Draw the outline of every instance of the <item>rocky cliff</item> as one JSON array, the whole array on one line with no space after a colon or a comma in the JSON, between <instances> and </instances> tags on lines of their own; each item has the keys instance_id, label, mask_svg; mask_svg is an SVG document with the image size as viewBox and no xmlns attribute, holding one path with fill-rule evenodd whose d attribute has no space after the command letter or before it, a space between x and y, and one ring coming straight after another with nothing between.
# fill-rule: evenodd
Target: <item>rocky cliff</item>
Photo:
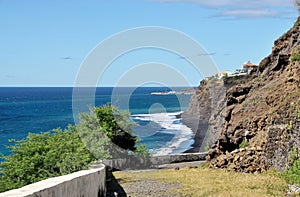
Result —
<instances>
[{"instance_id":1,"label":"rocky cliff","mask_svg":"<svg viewBox=\"0 0 300 197\"><path fill-rule=\"evenodd\" d=\"M299 62L300 58L300 16L294 26L286 33L274 42L274 46L270 55L261 61L257 70L246 76L234 77L230 77L223 80L209 79L211 80L203 80L193 96L191 100L189 109L186 113L198 118L208 123L209 127L205 134L202 145L202 150L210 146L209 157L212 166L233 170L247 172L261 171L272 168L282 170L287 166L289 153L298 147L300 151L300 66Z\"/></svg>"}]
</instances>

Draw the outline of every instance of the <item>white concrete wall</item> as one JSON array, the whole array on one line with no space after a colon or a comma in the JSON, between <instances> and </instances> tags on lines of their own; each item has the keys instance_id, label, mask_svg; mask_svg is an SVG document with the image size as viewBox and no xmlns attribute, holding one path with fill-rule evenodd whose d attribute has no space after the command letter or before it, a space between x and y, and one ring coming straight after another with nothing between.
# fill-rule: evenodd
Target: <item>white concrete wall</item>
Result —
<instances>
[{"instance_id":1,"label":"white concrete wall","mask_svg":"<svg viewBox=\"0 0 300 197\"><path fill-rule=\"evenodd\" d=\"M127 159L119 159L117 160L109 160L101 161L105 164L100 163L96 163L92 165L90 170L85 170L77 172L63 176L51 178L35 183L28 185L18 189L12 190L2 193L0 193L0 197L101 197L106 195L106 165L118 169L126 169L130 168L135 169L140 166L138 163L132 164L132 161ZM150 158L152 167L163 164L166 164L182 162L197 161L205 160L207 153L185 153L187 154L165 155L153 156ZM141 164L145 161L141 159ZM135 159L134 162L138 162Z\"/></svg>"},{"instance_id":2,"label":"white concrete wall","mask_svg":"<svg viewBox=\"0 0 300 197\"><path fill-rule=\"evenodd\" d=\"M63 176L51 178L35 183L25 186L21 188L12 190L2 193L0 193L0 197L101 197L106 195L106 170L104 165L100 165L99 168L81 171L70 174Z\"/></svg>"}]
</instances>

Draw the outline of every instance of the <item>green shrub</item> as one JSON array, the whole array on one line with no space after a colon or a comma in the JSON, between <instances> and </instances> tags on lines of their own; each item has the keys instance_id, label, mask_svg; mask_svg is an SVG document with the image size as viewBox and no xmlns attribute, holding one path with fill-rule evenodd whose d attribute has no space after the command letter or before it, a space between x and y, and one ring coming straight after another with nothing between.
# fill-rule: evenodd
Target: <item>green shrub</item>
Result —
<instances>
[{"instance_id":1,"label":"green shrub","mask_svg":"<svg viewBox=\"0 0 300 197\"><path fill-rule=\"evenodd\" d=\"M292 151L289 153L288 160L288 165L289 167L293 166L294 162L299 159L298 148L296 147L294 147Z\"/></svg>"},{"instance_id":2,"label":"green shrub","mask_svg":"<svg viewBox=\"0 0 300 197\"><path fill-rule=\"evenodd\" d=\"M290 131L291 130L293 129L293 122L292 119L286 127L286 129Z\"/></svg>"},{"instance_id":3,"label":"green shrub","mask_svg":"<svg viewBox=\"0 0 300 197\"><path fill-rule=\"evenodd\" d=\"M239 144L239 148L245 148L249 146L250 145L248 141L245 139Z\"/></svg>"},{"instance_id":4,"label":"green shrub","mask_svg":"<svg viewBox=\"0 0 300 197\"><path fill-rule=\"evenodd\" d=\"M299 188L300 184L300 159L296 160L293 164L293 166L289 167L287 170L282 173L283 178L285 178L285 179L289 184L293 184L298 186Z\"/></svg>"},{"instance_id":5,"label":"green shrub","mask_svg":"<svg viewBox=\"0 0 300 197\"><path fill-rule=\"evenodd\" d=\"M300 161L298 149L297 147L290 152L289 156L287 169L281 174L289 184L294 184L298 186L300 186Z\"/></svg>"},{"instance_id":6,"label":"green shrub","mask_svg":"<svg viewBox=\"0 0 300 197\"><path fill-rule=\"evenodd\" d=\"M135 151L136 149L135 145L138 141L137 137L132 135L133 131L131 127L135 125L129 118L130 114L126 112L122 112L118 110L114 107L110 105L106 105L105 107L97 108L93 109L99 121L99 126L104 129L103 130L105 134L109 137L114 144L125 150Z\"/></svg>"},{"instance_id":7,"label":"green shrub","mask_svg":"<svg viewBox=\"0 0 300 197\"><path fill-rule=\"evenodd\" d=\"M90 113L80 114L80 122L75 126L70 126L64 130L58 129L38 134L29 133L26 139L17 141L11 140L15 144L8 147L11 149L11 155L1 157L5 161L0 162L0 188L0 192L21 187L44 179L67 174L88 168L91 162L100 159L114 158L130 154L135 151L138 156L143 156L148 159L148 152L144 145L136 146L137 138L132 135L131 125L133 125L129 118L129 114L121 112L110 105L97 108L91 108ZM122 142L115 144L110 142L118 140Z\"/></svg>"},{"instance_id":8,"label":"green shrub","mask_svg":"<svg viewBox=\"0 0 300 197\"><path fill-rule=\"evenodd\" d=\"M298 49L298 51L292 54L291 62L293 62L300 61L300 52Z\"/></svg>"},{"instance_id":9,"label":"green shrub","mask_svg":"<svg viewBox=\"0 0 300 197\"><path fill-rule=\"evenodd\" d=\"M9 156L3 157L4 161L0 163L1 167L0 173L2 174L0 181L0 192L7 190L20 187L35 182L51 177L63 175L87 168L89 163L95 159L85 147L78 135L74 126L69 126L66 130L56 129L51 132L46 132L39 134L30 133L25 140L14 141L16 144L9 147L12 154Z\"/></svg>"}]
</instances>

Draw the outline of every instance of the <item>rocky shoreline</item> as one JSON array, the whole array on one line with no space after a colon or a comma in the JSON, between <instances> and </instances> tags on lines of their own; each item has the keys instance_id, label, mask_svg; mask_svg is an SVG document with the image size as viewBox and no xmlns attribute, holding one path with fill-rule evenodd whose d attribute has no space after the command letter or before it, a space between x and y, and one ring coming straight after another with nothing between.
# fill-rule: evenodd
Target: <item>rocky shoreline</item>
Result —
<instances>
[{"instance_id":1,"label":"rocky shoreline","mask_svg":"<svg viewBox=\"0 0 300 197\"><path fill-rule=\"evenodd\" d=\"M203 143L208 129L208 123L202 121L196 117L191 115L185 114L186 113L182 114L182 123L191 128L194 133L194 138L193 136L194 142L191 149L185 151L184 153L195 153L204 151L206 151L201 149Z\"/></svg>"}]
</instances>

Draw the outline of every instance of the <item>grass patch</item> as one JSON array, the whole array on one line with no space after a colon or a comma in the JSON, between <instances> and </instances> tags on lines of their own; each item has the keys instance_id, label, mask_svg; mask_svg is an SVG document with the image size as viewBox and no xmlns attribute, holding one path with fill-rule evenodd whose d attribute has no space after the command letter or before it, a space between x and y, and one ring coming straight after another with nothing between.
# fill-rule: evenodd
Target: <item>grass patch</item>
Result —
<instances>
[{"instance_id":1,"label":"grass patch","mask_svg":"<svg viewBox=\"0 0 300 197\"><path fill-rule=\"evenodd\" d=\"M300 61L300 50L299 47L296 51L296 52L293 53L291 58L291 62L293 62Z\"/></svg>"},{"instance_id":2,"label":"grass patch","mask_svg":"<svg viewBox=\"0 0 300 197\"><path fill-rule=\"evenodd\" d=\"M286 170L282 173L281 174L281 175L288 183L298 185L296 186L300 186L300 157L298 147L294 147L294 149L289 153L288 162L288 166Z\"/></svg>"},{"instance_id":3,"label":"grass patch","mask_svg":"<svg viewBox=\"0 0 300 197\"><path fill-rule=\"evenodd\" d=\"M289 129L289 131L293 129L293 122L292 119L286 127L288 131Z\"/></svg>"},{"instance_id":4,"label":"grass patch","mask_svg":"<svg viewBox=\"0 0 300 197\"><path fill-rule=\"evenodd\" d=\"M245 148L249 146L251 144L245 139L239 144L239 148Z\"/></svg>"},{"instance_id":5,"label":"grass patch","mask_svg":"<svg viewBox=\"0 0 300 197\"><path fill-rule=\"evenodd\" d=\"M289 167L286 171L282 173L283 178L285 178L287 182L291 183L289 184L294 184L298 186L299 188L300 184L300 159L296 160L293 164L293 166Z\"/></svg>"},{"instance_id":6,"label":"grass patch","mask_svg":"<svg viewBox=\"0 0 300 197\"><path fill-rule=\"evenodd\" d=\"M186 168L178 170L160 170L154 171L132 172L114 172L114 176L119 179L121 184L125 184L130 181L130 182L140 180L154 180L166 183L175 183L180 184L181 187L173 188L174 194L179 194L179 196L250 196L257 197L268 196L284 196L287 188L287 183L275 173L271 172L260 174L246 174L231 172L227 172L224 170L220 170L205 168Z\"/></svg>"}]
</instances>

